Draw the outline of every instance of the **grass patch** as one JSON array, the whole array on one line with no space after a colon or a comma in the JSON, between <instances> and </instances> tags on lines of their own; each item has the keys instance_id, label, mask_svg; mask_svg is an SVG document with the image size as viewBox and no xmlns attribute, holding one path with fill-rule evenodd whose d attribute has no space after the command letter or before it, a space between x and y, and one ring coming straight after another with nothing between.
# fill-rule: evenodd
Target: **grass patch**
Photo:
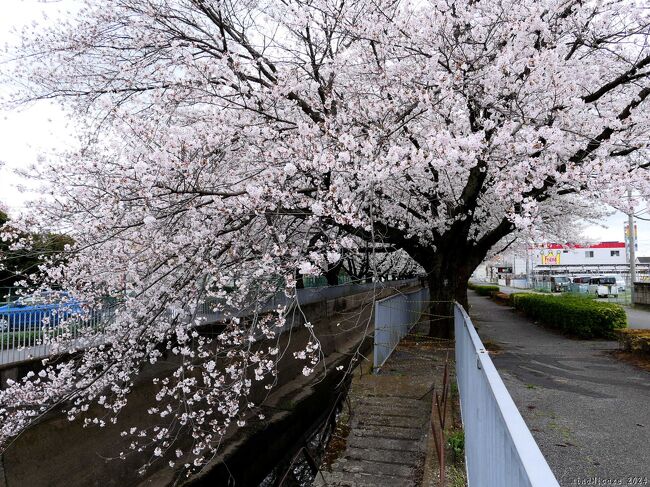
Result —
<instances>
[{"instance_id":1,"label":"grass patch","mask_svg":"<svg viewBox=\"0 0 650 487\"><path fill-rule=\"evenodd\" d=\"M574 298L591 299L592 300L597 299L597 296L595 294L585 293L571 292L567 292L569 293L563 293L564 296L566 296Z\"/></svg>"},{"instance_id":2,"label":"grass patch","mask_svg":"<svg viewBox=\"0 0 650 487\"><path fill-rule=\"evenodd\" d=\"M623 329L617 331L617 334L620 346L623 351L633 353L650 357L650 329Z\"/></svg>"},{"instance_id":3,"label":"grass patch","mask_svg":"<svg viewBox=\"0 0 650 487\"><path fill-rule=\"evenodd\" d=\"M464 458L464 430L454 430L449 434L447 439L447 443L453 455L456 462Z\"/></svg>"},{"instance_id":4,"label":"grass patch","mask_svg":"<svg viewBox=\"0 0 650 487\"><path fill-rule=\"evenodd\" d=\"M467 481L464 466L449 465L447 468L447 477L448 487L467 487Z\"/></svg>"},{"instance_id":5,"label":"grass patch","mask_svg":"<svg viewBox=\"0 0 650 487\"><path fill-rule=\"evenodd\" d=\"M468 285L468 289L475 291L478 294L482 296L491 296L497 293L499 293L500 289L498 286L490 285L480 285L469 282Z\"/></svg>"}]
</instances>

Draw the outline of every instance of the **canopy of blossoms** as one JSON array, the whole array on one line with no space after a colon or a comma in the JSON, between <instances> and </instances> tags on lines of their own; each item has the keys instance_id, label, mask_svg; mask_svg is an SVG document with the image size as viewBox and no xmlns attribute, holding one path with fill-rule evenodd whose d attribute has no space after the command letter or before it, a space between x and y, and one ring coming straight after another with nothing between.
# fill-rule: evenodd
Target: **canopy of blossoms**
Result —
<instances>
[{"instance_id":1,"label":"canopy of blossoms","mask_svg":"<svg viewBox=\"0 0 650 487\"><path fill-rule=\"evenodd\" d=\"M51 196L4 233L11 241L21 228L49 227L68 232L75 241L64 264L43 262L43 284L72 290L89 304L111 297L119 302L114 319L100 330L87 330L78 360L52 363L0 393L0 441L5 443L56 404L64 404L70 419L82 415L90 424L116 420L144 363L156 363L165 348L181 358L177 371L160 381L159 406L148 412L160 418L154 429L124 427L134 450L151 448L155 457L173 450L179 429L195 437L193 452L177 452L185 465L201 465L213 452L227 428L242 424L254 407L247 398L253 383L272 379L279 355L276 342L286 309L244 320L231 316L223 333L209 340L195 332L197 307L207 299L224 313L257 305L278 291L293 295L299 275L322 274L346 259L360 267L366 254L394 252L392 264L425 270L429 278L432 300L463 299L467 278L494 246L510 236L546 231L559 234L568 215L590 215L590 197L619 206L630 188L648 194L650 11L644 2L555 0L304 1L122 0L89 0L68 22L31 26L22 33L22 45L11 48L12 80L21 83L12 103L55 98L82 127L81 150L40 166L37 176ZM316 335L300 356L309 375L320 359ZM84 415L90 404L100 404L109 413L101 419ZM250 347L262 335L266 346Z\"/></svg>"}]
</instances>

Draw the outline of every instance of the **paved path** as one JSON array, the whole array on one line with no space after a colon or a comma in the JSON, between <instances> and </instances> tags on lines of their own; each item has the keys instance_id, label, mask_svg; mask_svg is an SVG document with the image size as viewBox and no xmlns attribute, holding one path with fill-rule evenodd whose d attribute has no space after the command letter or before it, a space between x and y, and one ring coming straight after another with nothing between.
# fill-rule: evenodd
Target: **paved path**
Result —
<instances>
[{"instance_id":1,"label":"paved path","mask_svg":"<svg viewBox=\"0 0 650 487\"><path fill-rule=\"evenodd\" d=\"M630 328L650 329L650 310L641 308L633 308L627 305L623 307L627 315ZM525 289L514 288L506 286L499 286L500 290L505 293L508 294L519 292L530 292L529 290ZM607 302L607 299L602 299L598 301L602 301ZM650 484L650 478L649 480L649 486Z\"/></svg>"},{"instance_id":2,"label":"paved path","mask_svg":"<svg viewBox=\"0 0 650 487\"><path fill-rule=\"evenodd\" d=\"M637 328L650 329L650 311L646 309L635 308L625 307L625 310L628 317L628 323L630 328Z\"/></svg>"},{"instance_id":3,"label":"paved path","mask_svg":"<svg viewBox=\"0 0 650 487\"><path fill-rule=\"evenodd\" d=\"M436 366L441 367L443 362L441 349L434 350L432 344L409 337L402 341L383 367L380 375L356 375L353 381L350 396L352 413L350 423L350 431L344 453L331 465L331 470L320 470L313 486L343 487L405 487L422 485L425 474L425 466L427 451L427 440L430 429L431 401L431 391L436 373Z\"/></svg>"},{"instance_id":4,"label":"paved path","mask_svg":"<svg viewBox=\"0 0 650 487\"><path fill-rule=\"evenodd\" d=\"M617 347L613 341L590 341L570 339L534 324L513 310L470 292L470 314L482 340L496 344L500 349L491 356L514 400L562 486L579 485L580 480L600 478L602 482L587 485L633 485L635 477L645 477L650 486L650 373L617 360L608 353ZM606 478L622 483L603 483Z\"/></svg>"}]
</instances>

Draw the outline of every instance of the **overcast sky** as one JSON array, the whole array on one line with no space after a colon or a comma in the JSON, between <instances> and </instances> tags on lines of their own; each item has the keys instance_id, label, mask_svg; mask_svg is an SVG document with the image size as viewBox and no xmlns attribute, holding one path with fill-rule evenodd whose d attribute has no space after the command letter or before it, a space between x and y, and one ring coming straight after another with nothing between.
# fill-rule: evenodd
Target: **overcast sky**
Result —
<instances>
[{"instance_id":1,"label":"overcast sky","mask_svg":"<svg viewBox=\"0 0 650 487\"><path fill-rule=\"evenodd\" d=\"M74 146L75 140L74 134L66 128L67 121L61 110L50 102L41 102L18 110L9 111L0 109L0 203L8 207L11 213L19 212L28 200L34 197L34 193L19 191L18 187L35 188L34 184L13 173L18 169L24 170L37 163L38 157L51 157L55 151L61 151ZM46 2L39 0L2 0L3 13L0 17L0 70L5 71L7 56L3 53L5 45L14 43L18 36L13 30L35 21L40 21L45 13L51 21L68 14L77 2L73 0L50 0ZM0 99L4 97L12 88L6 84L0 84Z\"/></svg>"},{"instance_id":2,"label":"overcast sky","mask_svg":"<svg viewBox=\"0 0 650 487\"><path fill-rule=\"evenodd\" d=\"M31 164L35 164L40 156L45 158L50 157L55 152L74 146L75 140L74 134L61 110L51 103L42 102L18 111L0 111L0 161L5 164L0 168L0 202L9 208L11 213L17 213L23 209L26 201L33 197L34 193L18 191L18 186L22 185L33 188L30 183L13 172L17 169L27 169ZM44 11L52 21L75 7L75 0L52 0L44 3L38 0L2 0L3 13L0 17L0 47L16 39L10 30L14 26L19 27L35 20L41 20ZM596 241L623 241L624 224L627 220L627 216L618 212L603 221L603 226L588 225L583 236ZM650 222L638 220L637 224L639 232L639 255L650 255ZM0 95L7 92L8 87L0 85ZM6 69L6 65L0 64L0 69Z\"/></svg>"}]
</instances>

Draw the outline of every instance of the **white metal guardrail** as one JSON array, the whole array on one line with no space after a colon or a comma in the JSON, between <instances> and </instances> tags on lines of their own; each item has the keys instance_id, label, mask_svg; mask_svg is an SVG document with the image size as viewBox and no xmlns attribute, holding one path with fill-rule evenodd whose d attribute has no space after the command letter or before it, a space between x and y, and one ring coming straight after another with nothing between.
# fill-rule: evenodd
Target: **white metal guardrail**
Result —
<instances>
[{"instance_id":1,"label":"white metal guardrail","mask_svg":"<svg viewBox=\"0 0 650 487\"><path fill-rule=\"evenodd\" d=\"M23 312L20 307L8 312L0 312L0 365L8 364L46 357L51 354L50 341L58 337L63 337L70 345L71 349L80 343L80 338L89 331L98 332L111 320L114 310L109 308L89 312L83 315L70 314L63 310L51 309L30 309Z\"/></svg>"},{"instance_id":2,"label":"white metal guardrail","mask_svg":"<svg viewBox=\"0 0 650 487\"><path fill-rule=\"evenodd\" d=\"M455 307L456 368L465 438L465 450L468 486L475 487L560 487L506 388L464 309L456 302Z\"/></svg>"},{"instance_id":3,"label":"white metal guardrail","mask_svg":"<svg viewBox=\"0 0 650 487\"><path fill-rule=\"evenodd\" d=\"M429 293L428 287L416 291L404 294L397 294L375 302L374 327L374 371L380 369L400 341L418 321L422 311L428 304Z\"/></svg>"}]
</instances>

